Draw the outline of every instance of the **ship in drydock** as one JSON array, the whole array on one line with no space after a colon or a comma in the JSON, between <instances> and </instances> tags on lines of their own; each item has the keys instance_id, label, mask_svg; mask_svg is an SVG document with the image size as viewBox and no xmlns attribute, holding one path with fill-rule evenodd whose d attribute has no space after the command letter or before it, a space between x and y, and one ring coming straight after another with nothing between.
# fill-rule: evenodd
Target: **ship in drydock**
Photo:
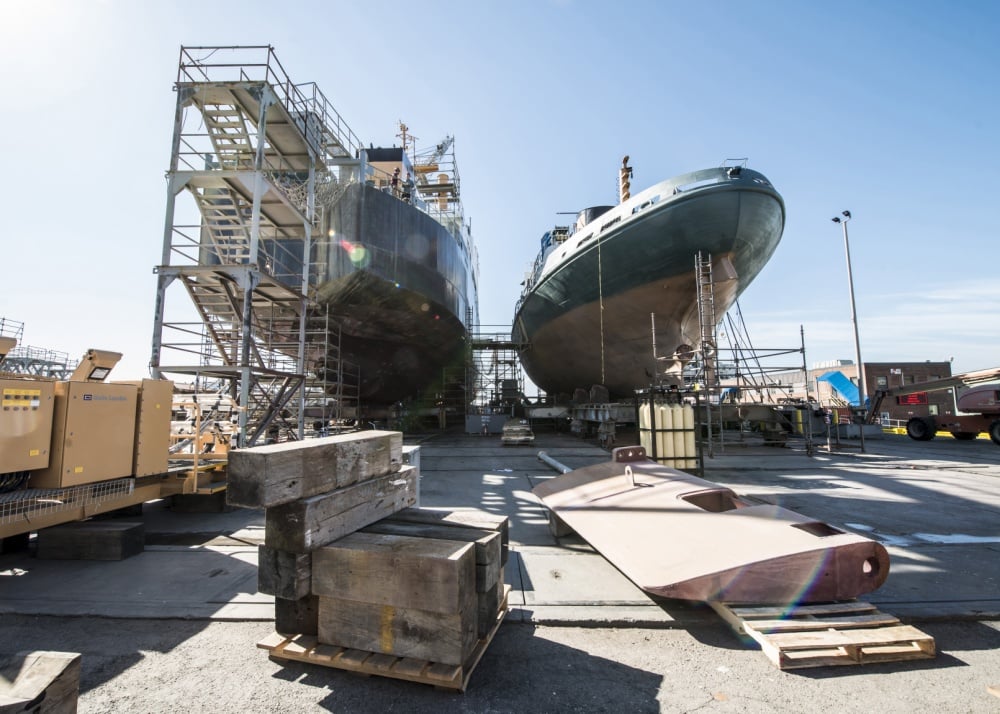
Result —
<instances>
[{"instance_id":1,"label":"ship in drydock","mask_svg":"<svg viewBox=\"0 0 1000 714\"><path fill-rule=\"evenodd\" d=\"M323 427L324 422L379 418L401 402L435 400L447 378L457 386L464 377L467 337L477 319L477 256L462 204L454 139L419 143L400 121L396 144L361 141L315 83L293 83L270 46L186 46L181 48L162 262L155 268L158 278L150 367L154 376L180 375L228 394L239 406L240 444L304 433L306 418Z\"/></svg>"},{"instance_id":2,"label":"ship in drydock","mask_svg":"<svg viewBox=\"0 0 1000 714\"><path fill-rule=\"evenodd\" d=\"M602 384L611 397L626 397L668 373L678 375L700 337L697 260L700 256L710 266L714 309L720 318L767 263L780 241L786 217L783 199L765 176L740 164L702 170L669 179L631 196L626 178L631 175L627 156L623 163L621 201L618 205L590 207L579 212L574 225L557 227L543 235L539 254L527 276L515 315L511 338L521 344L520 359L529 378L549 395L570 394Z\"/></svg>"},{"instance_id":3,"label":"ship in drydock","mask_svg":"<svg viewBox=\"0 0 1000 714\"><path fill-rule=\"evenodd\" d=\"M453 363L462 364L468 332L477 321L477 257L460 198L460 185L452 136L424 151L413 151L403 124L401 147L360 149L361 173L366 179L343 184L329 198L323 212L325 234L331 239L320 245L317 299L340 325L342 358L360 367L359 398L368 405L387 405L419 395L441 383L444 368Z\"/></svg>"}]
</instances>

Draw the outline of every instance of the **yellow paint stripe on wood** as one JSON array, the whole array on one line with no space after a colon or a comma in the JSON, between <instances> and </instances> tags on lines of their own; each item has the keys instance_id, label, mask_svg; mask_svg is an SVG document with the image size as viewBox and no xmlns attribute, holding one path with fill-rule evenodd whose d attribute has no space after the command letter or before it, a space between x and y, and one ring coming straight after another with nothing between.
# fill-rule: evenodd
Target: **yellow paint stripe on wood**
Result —
<instances>
[{"instance_id":1,"label":"yellow paint stripe on wood","mask_svg":"<svg viewBox=\"0 0 1000 714\"><path fill-rule=\"evenodd\" d=\"M393 623L395 615L395 607L386 605L381 608L380 635L380 646L383 652L392 652L394 645Z\"/></svg>"}]
</instances>

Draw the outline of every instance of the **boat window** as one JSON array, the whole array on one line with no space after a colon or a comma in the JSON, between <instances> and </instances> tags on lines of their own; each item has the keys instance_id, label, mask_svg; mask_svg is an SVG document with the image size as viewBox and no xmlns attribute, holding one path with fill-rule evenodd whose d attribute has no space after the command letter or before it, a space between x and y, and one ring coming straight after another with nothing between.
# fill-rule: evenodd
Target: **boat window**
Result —
<instances>
[{"instance_id":1,"label":"boat window","mask_svg":"<svg viewBox=\"0 0 1000 714\"><path fill-rule=\"evenodd\" d=\"M585 243L589 241L593 238L593 234L588 234L588 235L579 240L579 245L583 245Z\"/></svg>"},{"instance_id":2,"label":"boat window","mask_svg":"<svg viewBox=\"0 0 1000 714\"><path fill-rule=\"evenodd\" d=\"M633 208L632 213L635 214L652 206L656 204L660 200L660 196L657 195L637 206Z\"/></svg>"},{"instance_id":3,"label":"boat window","mask_svg":"<svg viewBox=\"0 0 1000 714\"><path fill-rule=\"evenodd\" d=\"M620 215L602 225L600 230L603 231L617 223L622 219Z\"/></svg>"}]
</instances>

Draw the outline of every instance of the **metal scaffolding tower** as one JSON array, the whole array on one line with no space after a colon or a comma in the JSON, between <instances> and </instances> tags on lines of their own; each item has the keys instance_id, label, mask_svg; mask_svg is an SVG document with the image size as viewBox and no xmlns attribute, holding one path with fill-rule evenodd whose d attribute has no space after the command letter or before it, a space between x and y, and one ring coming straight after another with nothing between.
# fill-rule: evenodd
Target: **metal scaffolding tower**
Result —
<instances>
[{"instance_id":1,"label":"metal scaffolding tower","mask_svg":"<svg viewBox=\"0 0 1000 714\"><path fill-rule=\"evenodd\" d=\"M518 402L523 394L524 386L524 377L518 356L521 345L511 339L511 330L493 333L477 330L472 339L471 359L466 383L472 385L472 397L469 404L477 408L510 406Z\"/></svg>"},{"instance_id":2,"label":"metal scaffolding tower","mask_svg":"<svg viewBox=\"0 0 1000 714\"><path fill-rule=\"evenodd\" d=\"M249 47L181 47L176 89L177 99L168 184L162 256L158 267L151 364L153 376L187 375L202 389L225 388L239 405L238 447L252 445L261 437L302 438L305 426L306 404L317 388L331 394L323 380L343 378L335 329L314 298L316 278L312 260L318 223L317 196L328 200L359 172L359 141L314 84L293 84L268 45ZM180 285L187 299L174 300ZM311 374L322 359L322 376ZM334 393L343 398L343 386L334 386Z\"/></svg>"}]
</instances>

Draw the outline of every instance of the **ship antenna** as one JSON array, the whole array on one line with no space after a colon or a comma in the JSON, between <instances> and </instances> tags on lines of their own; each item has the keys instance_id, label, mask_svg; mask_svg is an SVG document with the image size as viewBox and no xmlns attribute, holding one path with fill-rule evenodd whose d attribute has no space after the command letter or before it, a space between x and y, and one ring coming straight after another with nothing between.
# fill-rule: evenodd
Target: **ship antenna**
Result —
<instances>
[{"instance_id":1,"label":"ship antenna","mask_svg":"<svg viewBox=\"0 0 1000 714\"><path fill-rule=\"evenodd\" d=\"M414 141L418 138L408 133L409 129L407 125L400 119L398 122L400 133L395 136L401 138L402 148L404 154L406 154L408 148L411 141ZM415 148L414 150L414 156L415 154Z\"/></svg>"}]
</instances>

